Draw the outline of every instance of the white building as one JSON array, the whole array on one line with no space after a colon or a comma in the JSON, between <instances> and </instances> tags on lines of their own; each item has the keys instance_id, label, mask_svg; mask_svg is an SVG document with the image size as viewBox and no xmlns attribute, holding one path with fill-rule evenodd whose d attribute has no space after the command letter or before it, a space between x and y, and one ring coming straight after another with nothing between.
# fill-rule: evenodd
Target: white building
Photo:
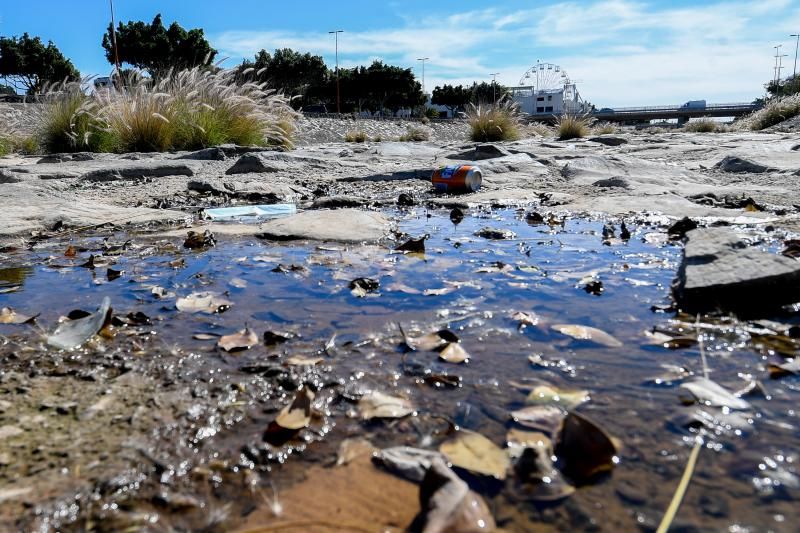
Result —
<instances>
[{"instance_id":1,"label":"white building","mask_svg":"<svg viewBox=\"0 0 800 533\"><path fill-rule=\"evenodd\" d=\"M565 113L574 114L581 114L589 112L591 106L581 99L576 86L559 66L547 63L538 63L532 67L524 74L519 86L510 88L512 98L522 112L532 115L561 115Z\"/></svg>"}]
</instances>

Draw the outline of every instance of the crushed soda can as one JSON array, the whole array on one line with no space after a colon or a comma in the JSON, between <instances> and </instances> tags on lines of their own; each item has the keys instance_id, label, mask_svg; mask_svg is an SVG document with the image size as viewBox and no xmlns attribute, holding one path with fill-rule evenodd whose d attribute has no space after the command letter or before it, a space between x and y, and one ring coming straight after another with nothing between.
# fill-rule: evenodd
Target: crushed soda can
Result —
<instances>
[{"instance_id":1,"label":"crushed soda can","mask_svg":"<svg viewBox=\"0 0 800 533\"><path fill-rule=\"evenodd\" d=\"M467 165L454 165L439 168L433 172L431 180L437 191L452 193L467 193L479 190L482 182L482 172L477 166Z\"/></svg>"}]
</instances>

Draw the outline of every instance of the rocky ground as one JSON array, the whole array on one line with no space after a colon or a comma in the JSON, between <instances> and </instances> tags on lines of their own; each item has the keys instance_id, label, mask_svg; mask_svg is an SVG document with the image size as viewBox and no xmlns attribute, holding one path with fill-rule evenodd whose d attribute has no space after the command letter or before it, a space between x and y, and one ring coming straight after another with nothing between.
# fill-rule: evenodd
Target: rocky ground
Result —
<instances>
[{"instance_id":1,"label":"rocky ground","mask_svg":"<svg viewBox=\"0 0 800 533\"><path fill-rule=\"evenodd\" d=\"M540 213L603 214L619 221L646 213L675 218L723 219L722 224L748 222L795 232L799 230L800 133L735 133L715 134L627 132L569 141L535 135L515 142L482 144L467 141L465 122L418 123L303 119L299 124L297 149L286 152L227 146L190 153L154 154L77 154L0 157L0 252L50 236L61 236L98 226L149 226L157 236L185 238L188 225L211 230L219 241L263 233L275 241L294 237L341 242L378 241L391 230L394 220L378 208L404 203L442 207L535 205ZM26 445L0 452L0 463L12 478L30 481L1 489L0 503L45 499L100 485L104 496L144 482L125 466L141 460L151 461L163 480L181 476L178 461L175 471L142 441L156 431L164 447L181 441L177 436L202 431L198 404L207 410L208 427L232 426L242 418L243 406L271 401L284 374L249 379L233 390L205 380L217 363L210 359L179 379L169 361L189 359L176 347L160 358L144 357L131 362L130 356L147 352L149 337L144 324L139 336L130 335L111 353L89 351L93 356L78 362L59 356L45 368L37 350L22 344L5 361L16 369L0 375L0 393L25 400L0 401L0 412L9 423L0 426L0 441L32 434L31 442L51 441L49 445ZM734 281L750 294L761 294L765 286L750 283L766 263L756 250L741 256L744 246L727 234L691 236L700 272L688 274L705 279L749 261L747 279ZM302 210L298 215L257 225L208 223L202 220L202 207L293 202ZM483 187L468 195L438 195L430 185L431 171L440 165L475 163L483 170ZM176 512L202 504L182 497L178 483L168 491L152 495L153 503ZM716 301L715 280L692 284L683 279L684 298ZM386 494L386 509L399 501L414 502L415 486L399 484ZM288 515L301 515L311 488L298 485L296 497L286 496ZM332 480L333 486L347 486L376 472L357 462L345 478ZM398 142L409 127L422 127L431 135L428 142ZM234 470L210 460L205 468L191 471L212 479ZM365 130L371 141L361 144L342 142L347 131ZM40 253L65 256L59 238L51 249L44 240ZM417 509L397 507L400 516L391 519L402 526ZM67 519L77 512L65 503L51 515ZM143 264L154 252L149 243L135 249ZM216 395L228 398L219 407L200 399ZM374 263L376 255L363 246L364 262ZM315 370L307 370L302 379L319 380ZM235 483L255 486L239 472ZM177 421L169 417L182 411L192 415ZM773 253L772 262L791 262ZM203 282L199 273L185 278ZM792 259L792 283L798 280ZM363 517L364 523L374 523L372 515ZM330 493L318 498L329 504ZM714 267L702 262L712 256ZM7 278L21 269L8 269ZM46 451L49 463L39 460Z\"/></svg>"},{"instance_id":2,"label":"rocky ground","mask_svg":"<svg viewBox=\"0 0 800 533\"><path fill-rule=\"evenodd\" d=\"M542 203L554 210L603 213L618 216L645 211L676 217L718 216L758 218L793 225L800 194L795 184L800 172L800 134L727 133L713 134L631 132L569 141L535 136L512 142L484 145L466 141L466 124L455 122L422 125L432 136L429 142L398 142L395 138L411 125L393 122L304 119L299 125L298 149L288 152L262 151L232 146L192 153L156 154L87 154L0 158L0 239L7 241L31 236L31 232L113 223L138 223L185 222L202 207L228 204L294 202L305 208L324 208L377 206L395 203L402 192L417 201L437 205ZM476 193L461 196L435 195L430 185L431 171L440 165L478 163L484 174L483 187ZM367 131L370 136L381 135L382 142L342 143L345 132L356 129Z\"/></svg>"}]
</instances>

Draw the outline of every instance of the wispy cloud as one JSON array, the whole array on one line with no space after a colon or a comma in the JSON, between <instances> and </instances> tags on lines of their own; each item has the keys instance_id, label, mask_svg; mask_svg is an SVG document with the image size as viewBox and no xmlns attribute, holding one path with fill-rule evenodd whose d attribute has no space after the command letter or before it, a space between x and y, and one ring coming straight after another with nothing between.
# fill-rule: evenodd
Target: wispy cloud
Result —
<instances>
[{"instance_id":1,"label":"wispy cloud","mask_svg":"<svg viewBox=\"0 0 800 533\"><path fill-rule=\"evenodd\" d=\"M714 100L748 100L761 94L763 82L771 76L773 42L788 41L788 32L800 32L800 10L792 0L726 0L689 7L674 7L633 0L599 0L591 2L565 1L514 12L493 8L406 20L397 27L349 32L340 35L340 64L347 65L363 64L376 57L406 67L416 66L418 57L430 57L426 70L427 86L488 79L488 72L501 71L498 80L507 85L516 85L525 70L539 59L558 63L580 82L579 89L586 98L600 105L670 103L699 98ZM232 57L250 57L259 50L286 47L333 57L334 39L325 32L294 33L283 31L233 31L214 36L214 44Z\"/></svg>"}]
</instances>

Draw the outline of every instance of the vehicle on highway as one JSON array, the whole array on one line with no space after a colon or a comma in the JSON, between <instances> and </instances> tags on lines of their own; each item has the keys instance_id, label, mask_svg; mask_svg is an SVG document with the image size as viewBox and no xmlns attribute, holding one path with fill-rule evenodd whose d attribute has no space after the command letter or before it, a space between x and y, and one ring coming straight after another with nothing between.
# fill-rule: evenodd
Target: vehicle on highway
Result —
<instances>
[{"instance_id":1,"label":"vehicle on highway","mask_svg":"<svg viewBox=\"0 0 800 533\"><path fill-rule=\"evenodd\" d=\"M688 101L680 107L687 109L705 109L707 104L706 105L706 100L696 100L692 101Z\"/></svg>"}]
</instances>

